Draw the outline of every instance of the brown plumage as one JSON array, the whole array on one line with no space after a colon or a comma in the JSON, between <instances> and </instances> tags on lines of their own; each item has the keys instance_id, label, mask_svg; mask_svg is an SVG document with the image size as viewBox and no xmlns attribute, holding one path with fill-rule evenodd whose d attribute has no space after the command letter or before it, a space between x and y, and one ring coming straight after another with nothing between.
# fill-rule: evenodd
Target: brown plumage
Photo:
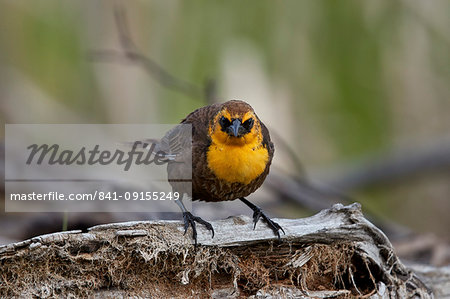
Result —
<instances>
[{"instance_id":1,"label":"brown plumage","mask_svg":"<svg viewBox=\"0 0 450 299\"><path fill-rule=\"evenodd\" d=\"M192 128L192 193L188 192L186 183L177 181L189 168L189 164L179 163L180 159L186 161L190 158L191 151L182 151L187 148L186 134L180 134L180 125L167 133L162 142L168 151L177 155L176 161L169 162L168 167L169 179L174 190L188 195L192 200L211 201L225 201L239 199L253 210L254 225L261 217L279 238L279 230L283 229L268 217L257 207L244 198L258 189L262 184L269 172L270 165L274 154L274 146L270 139L269 131L256 115L251 106L243 101L233 100L224 103L205 106L194 111L181 121L181 124L190 124ZM194 239L196 244L196 229L195 222L201 223L214 234L212 226L207 222L187 211L181 201L176 201L182 210L186 229L192 225Z\"/></svg>"},{"instance_id":2,"label":"brown plumage","mask_svg":"<svg viewBox=\"0 0 450 299\"><path fill-rule=\"evenodd\" d=\"M212 123L219 110L225 108L243 114L249 110L253 111L250 105L241 101L230 101L223 104L215 104L198 109L187 116L181 123L186 124L192 124L193 129L192 152L193 163L192 165L193 195L192 200L217 201L233 200L238 198L247 196L255 191L260 187L267 176L274 152L274 147L270 139L269 133L265 126L261 123L263 139L262 144L267 148L269 157L263 172L248 184L244 184L239 182L228 182L218 178L208 166L207 162L207 153L208 149L211 144L211 138L208 133L208 128L213 125Z\"/></svg>"}]
</instances>

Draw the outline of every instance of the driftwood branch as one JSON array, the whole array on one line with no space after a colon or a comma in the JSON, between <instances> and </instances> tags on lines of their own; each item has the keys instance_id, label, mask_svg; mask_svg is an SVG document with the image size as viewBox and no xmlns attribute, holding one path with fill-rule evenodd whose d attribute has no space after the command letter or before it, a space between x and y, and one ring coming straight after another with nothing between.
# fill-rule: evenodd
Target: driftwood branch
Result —
<instances>
[{"instance_id":1,"label":"driftwood branch","mask_svg":"<svg viewBox=\"0 0 450 299\"><path fill-rule=\"evenodd\" d=\"M212 222L216 232L215 237L198 225L200 247L194 248L189 232L184 236L181 221L159 221L131 222L94 226L86 232L72 231L39 236L25 241L0 247L0 297L19 296L27 297L78 296L110 297L125 296L148 296L181 298L190 297L203 297L224 298L244 296L254 296L258 298L294 297L299 298L315 297L320 298L358 297L375 298L431 298L431 290L410 270L405 267L397 257L391 244L385 235L363 217L358 203L345 207L338 204L311 217L303 219L275 219L287 232L280 242L263 223L258 223L254 231L250 217L239 216Z\"/></svg>"}]
</instances>

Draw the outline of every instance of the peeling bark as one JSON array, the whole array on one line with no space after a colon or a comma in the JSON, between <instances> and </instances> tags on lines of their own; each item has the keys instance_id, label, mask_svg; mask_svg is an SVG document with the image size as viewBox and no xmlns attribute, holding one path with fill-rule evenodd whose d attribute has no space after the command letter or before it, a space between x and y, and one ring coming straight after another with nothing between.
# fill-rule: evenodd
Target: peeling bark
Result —
<instances>
[{"instance_id":1,"label":"peeling bark","mask_svg":"<svg viewBox=\"0 0 450 299\"><path fill-rule=\"evenodd\" d=\"M118 297L135 295L147 297L151 295L178 298L194 297L221 298L239 297L268 298L286 297L307 298L349 298L354 297L377 298L432 298L432 292L417 276L414 272L403 265L396 255L388 238L362 215L359 204L344 206L338 204L311 217L302 219L275 219L286 231L280 243L264 223L258 223L254 231L250 217L240 216L211 222L217 234L212 239L210 232L198 225L198 248L193 247L189 232L183 236L183 224L179 221L157 221L131 222L101 225L90 228L88 232L72 231L45 235L0 247L0 297L14 296L65 297L69 296ZM434 287L433 280L428 279L427 283Z\"/></svg>"}]
</instances>

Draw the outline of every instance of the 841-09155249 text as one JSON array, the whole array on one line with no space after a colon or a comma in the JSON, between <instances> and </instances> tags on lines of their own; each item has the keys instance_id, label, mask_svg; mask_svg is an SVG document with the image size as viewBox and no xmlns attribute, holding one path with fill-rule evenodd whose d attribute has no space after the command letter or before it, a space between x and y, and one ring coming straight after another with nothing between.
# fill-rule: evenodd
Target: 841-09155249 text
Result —
<instances>
[{"instance_id":1,"label":"841-09155249 text","mask_svg":"<svg viewBox=\"0 0 450 299\"><path fill-rule=\"evenodd\" d=\"M180 192L142 191L111 192L95 191L91 193L71 193L67 194L60 192L52 192L42 193L33 192L29 193L10 193L10 201L93 201L97 200L102 201L119 201L117 200L136 201L138 200L143 201L168 201L180 199Z\"/></svg>"}]
</instances>

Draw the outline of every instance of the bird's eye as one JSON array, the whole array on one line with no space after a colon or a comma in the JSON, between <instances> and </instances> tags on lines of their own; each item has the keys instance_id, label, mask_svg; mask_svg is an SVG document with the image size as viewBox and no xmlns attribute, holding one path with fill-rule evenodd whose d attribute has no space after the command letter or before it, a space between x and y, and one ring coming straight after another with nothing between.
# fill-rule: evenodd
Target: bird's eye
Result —
<instances>
[{"instance_id":1,"label":"bird's eye","mask_svg":"<svg viewBox=\"0 0 450 299\"><path fill-rule=\"evenodd\" d=\"M254 122L253 118L249 118L249 119L244 122L243 122L242 126L247 130L250 131L254 124Z\"/></svg>"},{"instance_id":2,"label":"bird's eye","mask_svg":"<svg viewBox=\"0 0 450 299\"><path fill-rule=\"evenodd\" d=\"M219 124L220 124L222 128L226 128L230 126L231 124L230 120L223 116L219 119Z\"/></svg>"}]
</instances>

